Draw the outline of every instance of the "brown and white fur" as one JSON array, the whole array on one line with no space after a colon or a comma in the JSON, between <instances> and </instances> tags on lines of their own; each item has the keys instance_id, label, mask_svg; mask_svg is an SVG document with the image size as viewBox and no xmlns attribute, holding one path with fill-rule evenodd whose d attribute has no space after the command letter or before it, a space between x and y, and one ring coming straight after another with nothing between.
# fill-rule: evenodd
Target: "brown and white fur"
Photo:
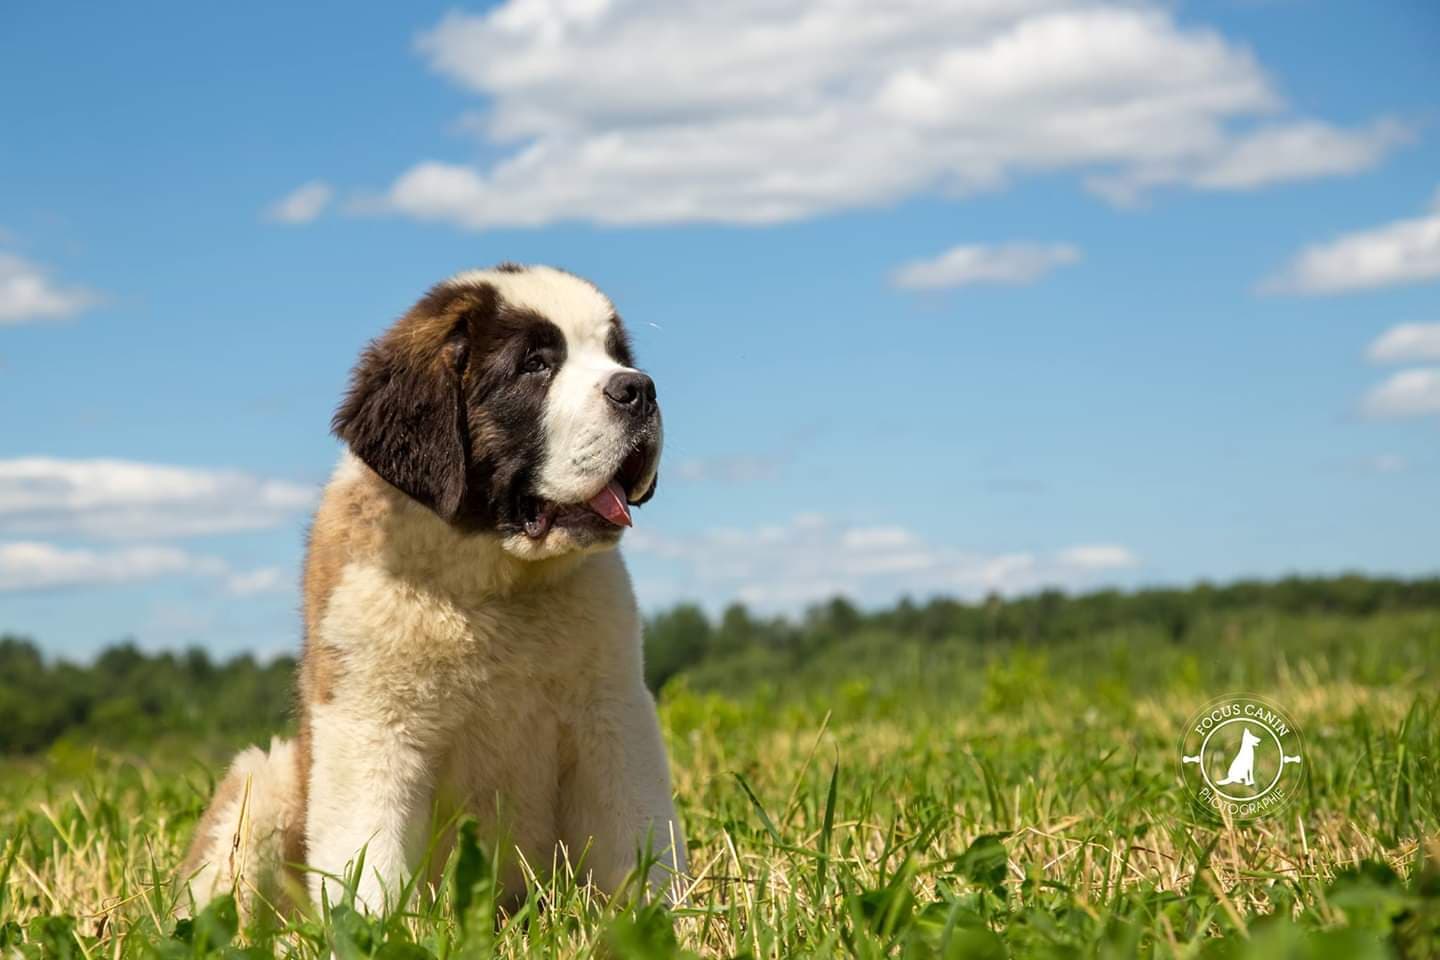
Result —
<instances>
[{"instance_id":1,"label":"brown and white fur","mask_svg":"<svg viewBox=\"0 0 1440 960\"><path fill-rule=\"evenodd\" d=\"M628 574L615 547L622 528L584 504L609 486L634 505L653 495L662 438L651 380L635 370L625 332L611 302L590 283L554 268L504 266L459 275L437 286L363 353L333 427L348 446L313 518L304 573L304 649L299 678L300 731L296 740L240 753L205 813L179 875L195 905L233 889L247 911L277 887L281 863L304 864L310 898L340 897L339 880L364 848L356 902L374 912L393 904L423 857L435 827L462 812L479 818L482 837L496 838L510 896L524 890L516 851L537 871L567 859L602 889L614 891L634 868L643 845L656 857L648 887L673 892L687 864L684 837L673 807L667 761L652 700L642 681L641 626Z\"/></svg>"}]
</instances>

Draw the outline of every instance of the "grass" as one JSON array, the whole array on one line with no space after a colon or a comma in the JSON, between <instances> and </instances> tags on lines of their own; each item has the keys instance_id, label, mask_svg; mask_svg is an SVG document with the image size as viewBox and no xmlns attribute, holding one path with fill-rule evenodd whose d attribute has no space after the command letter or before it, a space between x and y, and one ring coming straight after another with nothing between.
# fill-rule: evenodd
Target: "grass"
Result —
<instances>
[{"instance_id":1,"label":"grass","mask_svg":"<svg viewBox=\"0 0 1440 960\"><path fill-rule=\"evenodd\" d=\"M1052 957L1432 957L1440 949L1440 615L1414 612L1365 618L1252 616L1198 625L1184 643L1127 630L1047 649L918 643L895 637L857 636L797 670L756 674L754 658L680 678L661 698L678 802L691 837L693 875L686 904L672 913L623 896L609 903L557 873L536 882L525 908L496 922L492 866L481 843L461 841L437 889L419 891L408 911L370 919L341 904L323 905L271 929L236 931L232 904L220 899L193 921L175 921L167 882L229 746L172 741L130 754L66 745L37 760L0 762L0 955L9 956L451 956ZM1179 783L1175 744L1191 709L1234 689L1262 693L1287 708L1306 734L1307 790L1279 815L1242 826L1217 822L1192 807Z\"/></svg>"}]
</instances>

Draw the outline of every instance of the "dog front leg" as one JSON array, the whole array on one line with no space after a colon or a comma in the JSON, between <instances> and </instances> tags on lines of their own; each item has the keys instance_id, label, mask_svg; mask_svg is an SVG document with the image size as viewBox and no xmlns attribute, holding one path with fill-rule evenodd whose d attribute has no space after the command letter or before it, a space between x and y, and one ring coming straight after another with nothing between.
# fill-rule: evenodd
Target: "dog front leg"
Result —
<instances>
[{"instance_id":1,"label":"dog front leg","mask_svg":"<svg viewBox=\"0 0 1440 960\"><path fill-rule=\"evenodd\" d=\"M575 763L562 788L562 835L573 863L584 853L583 873L605 891L614 892L637 866L637 858L643 853L653 862L645 881L648 893L662 893L673 903L686 867L686 846L682 828L673 806L667 759L652 698L637 677L632 689L615 699L596 703L575 727Z\"/></svg>"},{"instance_id":2,"label":"dog front leg","mask_svg":"<svg viewBox=\"0 0 1440 960\"><path fill-rule=\"evenodd\" d=\"M357 907L375 914L398 905L398 895L415 869L424 850L433 783L427 753L414 733L376 719L357 717L328 705L311 709L312 753L306 821L310 893L318 907L322 888L331 905L339 902L344 893L340 881L364 851L363 871L355 878Z\"/></svg>"}]
</instances>

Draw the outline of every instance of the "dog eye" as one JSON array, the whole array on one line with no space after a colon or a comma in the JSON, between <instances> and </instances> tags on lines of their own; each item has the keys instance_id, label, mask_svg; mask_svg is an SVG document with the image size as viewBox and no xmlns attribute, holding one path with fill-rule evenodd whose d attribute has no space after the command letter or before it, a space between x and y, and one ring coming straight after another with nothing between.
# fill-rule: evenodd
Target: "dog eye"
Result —
<instances>
[{"instance_id":1,"label":"dog eye","mask_svg":"<svg viewBox=\"0 0 1440 960\"><path fill-rule=\"evenodd\" d=\"M546 358L540 353L531 353L525 358L521 369L523 373L541 373L550 370L550 365Z\"/></svg>"}]
</instances>

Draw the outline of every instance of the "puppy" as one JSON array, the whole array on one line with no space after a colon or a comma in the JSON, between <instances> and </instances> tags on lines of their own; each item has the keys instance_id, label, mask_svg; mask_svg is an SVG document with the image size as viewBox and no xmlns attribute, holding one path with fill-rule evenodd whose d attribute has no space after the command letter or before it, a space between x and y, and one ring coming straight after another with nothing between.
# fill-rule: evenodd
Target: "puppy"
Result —
<instances>
[{"instance_id":1,"label":"puppy","mask_svg":"<svg viewBox=\"0 0 1440 960\"><path fill-rule=\"evenodd\" d=\"M518 858L542 871L563 856L597 886L613 892L647 852L651 890L671 889L687 863L653 702L642 681L640 620L627 571L615 548L635 506L654 495L663 436L654 383L636 367L626 332L611 301L589 282L555 268L508 265L455 276L437 285L362 354L332 427L348 448L323 495L310 532L303 582L304 649L299 675L298 738L239 755L199 825L179 875L195 905L233 889L246 911L278 888L278 864L303 864L311 898L340 899L339 880L364 848L356 902L374 912L393 905L426 852L434 826L465 812L480 820L480 836L495 838L507 892L524 891Z\"/></svg>"}]
</instances>

